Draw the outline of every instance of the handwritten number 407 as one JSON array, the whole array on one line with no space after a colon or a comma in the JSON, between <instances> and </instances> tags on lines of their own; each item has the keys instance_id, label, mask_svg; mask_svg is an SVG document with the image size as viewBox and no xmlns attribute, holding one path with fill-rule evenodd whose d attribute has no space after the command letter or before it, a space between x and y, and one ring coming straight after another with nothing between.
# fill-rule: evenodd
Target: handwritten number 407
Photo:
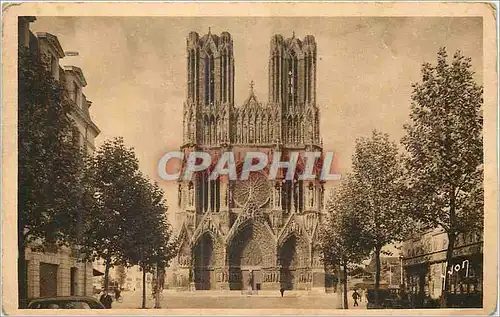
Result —
<instances>
[{"instance_id":1,"label":"handwritten number 407","mask_svg":"<svg viewBox=\"0 0 500 317\"><path fill-rule=\"evenodd\" d=\"M465 270L465 277L468 277L469 275L469 260L465 260L461 263L463 264L457 264L450 266L449 270L447 272L450 277L454 274L452 273L456 273L462 270ZM446 275L442 273L442 277L444 281L444 288L446 288Z\"/></svg>"}]
</instances>

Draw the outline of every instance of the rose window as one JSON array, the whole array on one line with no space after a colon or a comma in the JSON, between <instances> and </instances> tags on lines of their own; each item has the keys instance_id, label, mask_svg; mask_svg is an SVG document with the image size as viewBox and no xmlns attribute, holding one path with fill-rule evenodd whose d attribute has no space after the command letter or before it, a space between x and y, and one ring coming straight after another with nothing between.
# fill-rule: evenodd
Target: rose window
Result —
<instances>
[{"instance_id":1,"label":"rose window","mask_svg":"<svg viewBox=\"0 0 500 317\"><path fill-rule=\"evenodd\" d=\"M237 181L235 185L234 192L234 200L238 207L246 207L250 205L254 205L255 207L260 208L264 206L268 201L270 197L270 187L268 182L266 178L263 174L257 173L251 173L246 181Z\"/></svg>"}]
</instances>

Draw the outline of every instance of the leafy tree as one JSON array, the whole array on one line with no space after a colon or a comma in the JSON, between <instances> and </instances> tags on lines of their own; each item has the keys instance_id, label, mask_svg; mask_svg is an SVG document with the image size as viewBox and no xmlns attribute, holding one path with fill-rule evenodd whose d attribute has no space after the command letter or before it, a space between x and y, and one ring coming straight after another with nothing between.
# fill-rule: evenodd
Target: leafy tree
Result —
<instances>
[{"instance_id":1,"label":"leafy tree","mask_svg":"<svg viewBox=\"0 0 500 317\"><path fill-rule=\"evenodd\" d=\"M132 206L134 212L124 231L123 242L125 246L131 244L135 247L124 249L125 256L128 260L130 265L139 265L143 273L143 285L142 308L146 308L146 273L152 273L158 270L162 270L168 266L168 262L177 254L177 241L173 238L172 229L168 221L166 212L167 206L163 192L156 183L152 183L142 175L135 177L133 194L134 193ZM156 289L154 294L158 294L158 289Z\"/></svg>"},{"instance_id":2,"label":"leafy tree","mask_svg":"<svg viewBox=\"0 0 500 317\"><path fill-rule=\"evenodd\" d=\"M327 208L329 212L329 217L321 231L320 238L320 242L323 253L323 259L326 264L336 267L342 266L344 273L343 277L344 295L344 309L348 309L348 299L347 294L348 290L347 283L348 269L349 265L360 263L368 256L370 251L369 244L364 239L357 213L357 186L354 179L350 176L346 177L333 197L327 204Z\"/></svg>"},{"instance_id":3,"label":"leafy tree","mask_svg":"<svg viewBox=\"0 0 500 317\"><path fill-rule=\"evenodd\" d=\"M132 241L124 240L125 234L124 230L129 227L128 222L132 219L134 199L135 181L138 174L138 161L132 148L127 148L124 144L122 137L106 141L87 161L87 166L85 176L85 197L84 204L86 213L85 218L84 232L82 242L82 250L86 258L90 260L101 258L105 260L105 290L107 290L109 282L109 271L112 266L126 263L125 250L135 247Z\"/></svg>"},{"instance_id":4,"label":"leafy tree","mask_svg":"<svg viewBox=\"0 0 500 317\"><path fill-rule=\"evenodd\" d=\"M367 246L372 248L376 261L375 284L375 300L377 304L380 285L381 264L380 257L384 246L403 239L409 224L405 206L401 198L404 193L404 184L402 180L403 173L396 143L390 141L388 135L374 130L371 138L361 138L356 141L355 152L352 159L353 169L353 202L361 228L361 234Z\"/></svg>"},{"instance_id":5,"label":"leafy tree","mask_svg":"<svg viewBox=\"0 0 500 317\"><path fill-rule=\"evenodd\" d=\"M38 251L43 251L45 247L54 245L59 246L66 245L76 238L76 222L79 218L79 204L81 196L81 188L82 154L77 143L73 141L74 123L71 118L71 112L74 106L64 88L63 78L59 81L55 80L44 57L20 45L18 53L18 219L18 253L19 299L27 298L25 254L28 245Z\"/></svg>"},{"instance_id":6,"label":"leafy tree","mask_svg":"<svg viewBox=\"0 0 500 317\"><path fill-rule=\"evenodd\" d=\"M425 226L443 228L448 235L448 245L446 255L447 266L451 264L455 242L458 235L473 230L483 230L483 160L482 121L483 88L475 83L470 57L466 58L458 51L454 54L452 63L448 65L446 49L442 48L438 52L436 65L424 64L422 68L422 81L413 85L411 112L411 123L405 126L406 136L401 140L407 151L406 165L412 216ZM443 290L442 305L446 307L448 289Z\"/></svg>"},{"instance_id":7,"label":"leafy tree","mask_svg":"<svg viewBox=\"0 0 500 317\"><path fill-rule=\"evenodd\" d=\"M117 281L120 288L123 288L124 283L125 285L127 275L125 266L123 265L118 265L116 269L117 277Z\"/></svg>"}]
</instances>

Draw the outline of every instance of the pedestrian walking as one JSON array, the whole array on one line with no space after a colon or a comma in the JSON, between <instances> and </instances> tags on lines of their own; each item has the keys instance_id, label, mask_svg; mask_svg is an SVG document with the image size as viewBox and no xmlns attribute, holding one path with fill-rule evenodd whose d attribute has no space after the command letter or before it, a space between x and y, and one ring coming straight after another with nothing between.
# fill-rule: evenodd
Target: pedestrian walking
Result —
<instances>
[{"instance_id":1,"label":"pedestrian walking","mask_svg":"<svg viewBox=\"0 0 500 317\"><path fill-rule=\"evenodd\" d=\"M107 291L104 291L100 298L100 302L102 303L105 308L110 309L112 308L112 301L113 301L111 297L108 293Z\"/></svg>"},{"instance_id":2,"label":"pedestrian walking","mask_svg":"<svg viewBox=\"0 0 500 317\"><path fill-rule=\"evenodd\" d=\"M121 298L121 290L122 289L119 288L115 289L115 297L116 301L119 301Z\"/></svg>"},{"instance_id":3,"label":"pedestrian walking","mask_svg":"<svg viewBox=\"0 0 500 317\"><path fill-rule=\"evenodd\" d=\"M358 299L362 298L361 297L359 293L358 293L356 289L355 289L352 295L352 296L354 300L354 306L359 306L358 301Z\"/></svg>"},{"instance_id":4,"label":"pedestrian walking","mask_svg":"<svg viewBox=\"0 0 500 317\"><path fill-rule=\"evenodd\" d=\"M280 289L281 297L285 296L284 295L285 290L284 287L281 287Z\"/></svg>"}]
</instances>

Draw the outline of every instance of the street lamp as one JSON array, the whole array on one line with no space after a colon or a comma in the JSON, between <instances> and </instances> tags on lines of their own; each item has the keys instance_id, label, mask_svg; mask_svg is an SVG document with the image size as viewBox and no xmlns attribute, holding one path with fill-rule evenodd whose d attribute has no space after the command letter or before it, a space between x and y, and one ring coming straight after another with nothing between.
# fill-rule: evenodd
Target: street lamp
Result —
<instances>
[{"instance_id":1,"label":"street lamp","mask_svg":"<svg viewBox=\"0 0 500 317\"><path fill-rule=\"evenodd\" d=\"M393 267L392 263L388 263L389 269L389 285L392 285L392 265Z\"/></svg>"},{"instance_id":2,"label":"street lamp","mask_svg":"<svg viewBox=\"0 0 500 317\"><path fill-rule=\"evenodd\" d=\"M65 52L65 56L79 56L79 52L73 51L65 51L64 54Z\"/></svg>"},{"instance_id":3,"label":"street lamp","mask_svg":"<svg viewBox=\"0 0 500 317\"><path fill-rule=\"evenodd\" d=\"M401 255L399 256L400 262L400 284L403 285L403 255Z\"/></svg>"}]
</instances>

